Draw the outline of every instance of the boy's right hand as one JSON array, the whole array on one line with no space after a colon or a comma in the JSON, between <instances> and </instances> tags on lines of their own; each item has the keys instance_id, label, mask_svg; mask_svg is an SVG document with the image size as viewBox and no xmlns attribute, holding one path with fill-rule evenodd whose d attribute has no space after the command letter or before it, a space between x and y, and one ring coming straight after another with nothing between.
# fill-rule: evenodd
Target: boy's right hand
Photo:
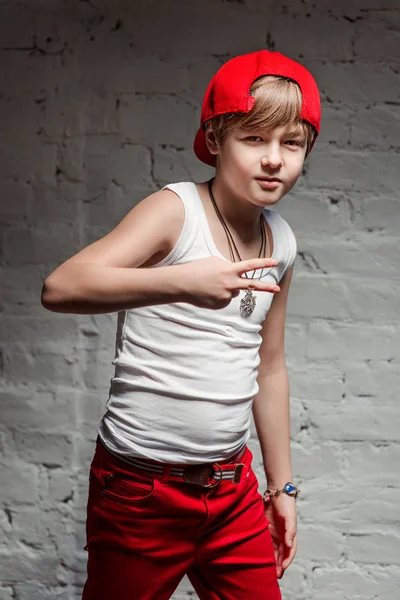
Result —
<instances>
[{"instance_id":1,"label":"boy's right hand","mask_svg":"<svg viewBox=\"0 0 400 600\"><path fill-rule=\"evenodd\" d=\"M275 294L281 290L277 285L257 279L251 279L254 270L273 267L279 264L277 260L269 258L255 258L233 263L218 257L213 256L208 258L202 259L179 265L184 289L185 301L196 306L213 309L220 309L226 307L234 297L238 296L241 290L265 291ZM247 279L244 273L249 271Z\"/></svg>"}]
</instances>

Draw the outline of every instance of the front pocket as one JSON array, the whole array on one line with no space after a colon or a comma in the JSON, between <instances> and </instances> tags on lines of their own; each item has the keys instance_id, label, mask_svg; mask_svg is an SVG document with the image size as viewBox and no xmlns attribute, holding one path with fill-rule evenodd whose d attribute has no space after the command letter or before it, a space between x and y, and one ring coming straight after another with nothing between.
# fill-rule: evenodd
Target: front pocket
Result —
<instances>
[{"instance_id":1,"label":"front pocket","mask_svg":"<svg viewBox=\"0 0 400 600\"><path fill-rule=\"evenodd\" d=\"M120 478L117 476L108 476L106 479L106 484L104 488L104 496L117 501L127 503L131 503L144 500L152 496L155 490L157 480L141 481L130 478Z\"/></svg>"}]
</instances>

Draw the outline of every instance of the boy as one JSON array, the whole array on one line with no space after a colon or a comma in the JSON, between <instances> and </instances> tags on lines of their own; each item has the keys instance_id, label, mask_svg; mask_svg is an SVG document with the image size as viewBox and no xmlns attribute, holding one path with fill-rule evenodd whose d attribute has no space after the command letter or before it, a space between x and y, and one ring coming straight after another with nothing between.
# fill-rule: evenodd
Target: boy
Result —
<instances>
[{"instance_id":1,"label":"boy","mask_svg":"<svg viewBox=\"0 0 400 600\"><path fill-rule=\"evenodd\" d=\"M162 600L170 598L185 573L202 600L280 600L279 581L296 553L296 488L292 482L289 421L289 393L283 343L287 297L297 245L289 225L271 208L293 187L320 128L319 92L312 76L304 67L279 53L262 50L229 60L211 80L203 101L201 124L193 146L198 159L216 168L215 177L207 183L182 182L166 186L136 205L114 230L61 265L45 280L42 302L50 310L82 314L118 311L115 365L106 412L99 426L95 455L91 464L87 519L88 576L83 593L83 600ZM269 488L262 499L251 464L252 454L246 446L253 411Z\"/></svg>"}]
</instances>

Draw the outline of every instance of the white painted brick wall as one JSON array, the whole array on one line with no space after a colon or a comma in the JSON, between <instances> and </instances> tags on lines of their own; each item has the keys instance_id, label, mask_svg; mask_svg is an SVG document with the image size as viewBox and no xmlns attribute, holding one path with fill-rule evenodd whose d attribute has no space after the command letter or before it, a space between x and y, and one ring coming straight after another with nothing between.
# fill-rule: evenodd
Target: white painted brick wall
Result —
<instances>
[{"instance_id":1,"label":"white painted brick wall","mask_svg":"<svg viewBox=\"0 0 400 600\"><path fill-rule=\"evenodd\" d=\"M95 316L57 315L44 310L39 302L42 281L58 264L111 229L137 201L169 181L206 178L212 172L198 162L191 149L204 89L213 73L229 57L266 46L305 62L320 83L323 103L322 133L295 189L279 206L297 234L299 253L289 306L287 345L292 394L292 447L295 478L302 491L298 504L298 554L281 581L284 600L398 600L400 581L400 486L399 481L400 441L398 394L400 385L399 296L400 20L399 0L343 0L315 2L296 0L284 4L270 0L217 0L121 1L0 0L0 190L2 298L0 468L0 600L79 600L85 578L86 554L83 550L88 468L112 373L116 314ZM173 596L174 600L196 598L186 579ZM262 464L253 430L256 472L262 477Z\"/></svg>"}]
</instances>

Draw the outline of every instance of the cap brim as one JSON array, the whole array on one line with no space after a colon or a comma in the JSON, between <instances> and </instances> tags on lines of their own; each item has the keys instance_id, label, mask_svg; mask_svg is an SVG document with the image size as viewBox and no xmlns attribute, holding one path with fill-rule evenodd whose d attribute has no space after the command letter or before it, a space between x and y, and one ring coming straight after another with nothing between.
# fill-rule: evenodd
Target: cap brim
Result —
<instances>
[{"instance_id":1,"label":"cap brim","mask_svg":"<svg viewBox=\"0 0 400 600\"><path fill-rule=\"evenodd\" d=\"M195 138L193 147L195 154L199 160L208 165L215 168L215 156L209 152L206 143L205 133L202 127L200 127L197 133Z\"/></svg>"}]
</instances>

